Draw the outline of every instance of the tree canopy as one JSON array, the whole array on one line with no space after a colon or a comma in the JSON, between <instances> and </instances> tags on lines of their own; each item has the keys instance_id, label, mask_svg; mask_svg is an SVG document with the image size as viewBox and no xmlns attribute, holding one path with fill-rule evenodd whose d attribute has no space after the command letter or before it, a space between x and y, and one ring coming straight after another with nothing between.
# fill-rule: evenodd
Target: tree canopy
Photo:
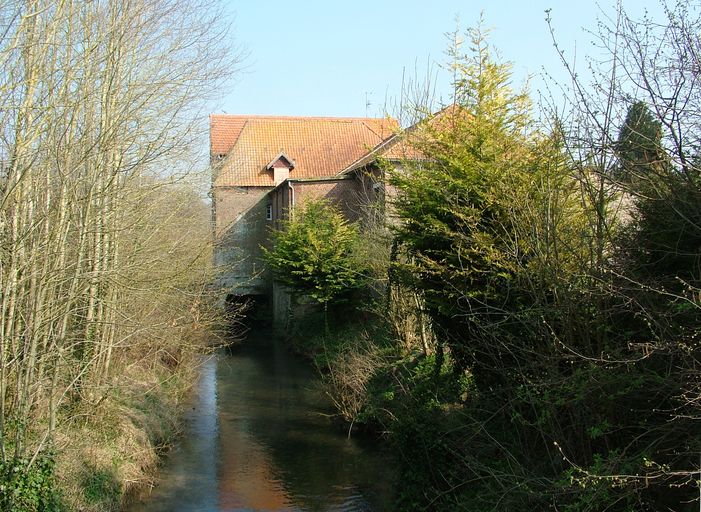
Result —
<instances>
[{"instance_id":1,"label":"tree canopy","mask_svg":"<svg viewBox=\"0 0 701 512\"><path fill-rule=\"evenodd\" d=\"M325 305L342 300L348 293L362 284L365 280L364 265L354 257L354 251L359 239L358 227L348 222L339 210L324 200L310 200L294 213L293 219L285 222L282 228L271 233L272 249L264 248L264 257L273 273L275 279L319 303Z\"/></svg>"}]
</instances>

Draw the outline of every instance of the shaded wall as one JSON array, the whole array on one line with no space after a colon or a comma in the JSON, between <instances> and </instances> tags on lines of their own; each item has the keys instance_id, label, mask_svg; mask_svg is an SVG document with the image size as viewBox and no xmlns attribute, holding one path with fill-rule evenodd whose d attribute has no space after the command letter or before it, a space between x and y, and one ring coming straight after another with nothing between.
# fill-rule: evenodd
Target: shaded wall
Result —
<instances>
[{"instance_id":1,"label":"shaded wall","mask_svg":"<svg viewBox=\"0 0 701 512\"><path fill-rule=\"evenodd\" d=\"M267 294L268 284L263 274L264 268L260 246L266 242L271 224L266 218L266 208L270 200L268 196L271 187L219 187L213 189L213 210L215 238L214 263L220 273L219 284L235 294L246 295Z\"/></svg>"},{"instance_id":2,"label":"shaded wall","mask_svg":"<svg viewBox=\"0 0 701 512\"><path fill-rule=\"evenodd\" d=\"M322 198L337 206L350 221L358 221L361 217L362 209L358 207L358 192L359 182L353 177L347 178L311 180L289 180L283 183L270 193L273 210L274 226L279 228L281 220L289 219L289 213L293 205L295 209L302 208L305 202Z\"/></svg>"},{"instance_id":3,"label":"shaded wall","mask_svg":"<svg viewBox=\"0 0 701 512\"><path fill-rule=\"evenodd\" d=\"M358 196L356 202L360 211L360 218L364 224L378 223L384 225L391 225L399 222L394 204L397 198L398 190L388 182L388 177L383 169L371 162L368 166L354 171L354 179L357 184L356 188ZM406 170L401 163L393 162L394 172L402 173Z\"/></svg>"}]
</instances>

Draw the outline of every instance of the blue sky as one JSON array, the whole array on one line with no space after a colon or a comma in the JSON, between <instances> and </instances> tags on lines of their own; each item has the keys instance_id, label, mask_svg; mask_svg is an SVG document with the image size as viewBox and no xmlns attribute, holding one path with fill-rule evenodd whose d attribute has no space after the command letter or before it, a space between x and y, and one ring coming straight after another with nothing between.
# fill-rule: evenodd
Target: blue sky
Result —
<instances>
[{"instance_id":1,"label":"blue sky","mask_svg":"<svg viewBox=\"0 0 701 512\"><path fill-rule=\"evenodd\" d=\"M400 96L403 75L424 77L429 66L437 72L437 64L445 61L446 33L455 30L458 15L462 29L476 24L482 11L486 26L492 28L490 40L499 51L502 60L514 63L514 84L519 84L532 74L531 91L534 97L544 87L539 76L544 70L562 81L565 76L549 34L544 11L550 9L558 40L568 56L576 55L581 65L583 56L595 51L586 30L595 29L597 17L611 11L613 2L550 0L496 0L486 3L463 0L358 0L334 1L231 0L228 4L233 16L232 44L243 47L247 54L241 70L215 107L215 112L242 114L340 116L382 115ZM657 0L624 1L627 12L637 15L647 9L654 14L662 11ZM447 98L449 81L438 70L437 95Z\"/></svg>"}]
</instances>

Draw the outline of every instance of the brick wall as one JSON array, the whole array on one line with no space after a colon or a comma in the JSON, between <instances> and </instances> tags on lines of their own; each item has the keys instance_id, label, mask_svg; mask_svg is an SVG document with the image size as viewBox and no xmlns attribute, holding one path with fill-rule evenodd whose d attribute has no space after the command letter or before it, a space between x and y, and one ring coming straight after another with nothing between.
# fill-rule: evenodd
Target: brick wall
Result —
<instances>
[{"instance_id":1,"label":"brick wall","mask_svg":"<svg viewBox=\"0 0 701 512\"><path fill-rule=\"evenodd\" d=\"M302 208L306 201L324 198L339 208L350 221L355 221L359 219L361 213L358 207L358 183L352 179L338 180L340 181L300 182L293 183L295 194L295 209Z\"/></svg>"},{"instance_id":2,"label":"brick wall","mask_svg":"<svg viewBox=\"0 0 701 512\"><path fill-rule=\"evenodd\" d=\"M270 187L243 187L239 188L214 188L213 195L214 227L216 244L214 254L214 262L221 272L220 285L227 287L238 287L238 294L257 294L266 292L267 284L262 273L264 267L261 261L260 245L266 242L270 222L266 220L266 207L269 201L268 194Z\"/></svg>"},{"instance_id":3,"label":"brick wall","mask_svg":"<svg viewBox=\"0 0 701 512\"><path fill-rule=\"evenodd\" d=\"M351 179L338 179L340 180L298 181L288 182L271 192L270 198L273 209L274 227L279 228L281 220L288 218L289 209L294 196L295 209L302 207L306 201L323 198L339 207L349 220L354 221L359 218L358 197L358 183Z\"/></svg>"}]
</instances>

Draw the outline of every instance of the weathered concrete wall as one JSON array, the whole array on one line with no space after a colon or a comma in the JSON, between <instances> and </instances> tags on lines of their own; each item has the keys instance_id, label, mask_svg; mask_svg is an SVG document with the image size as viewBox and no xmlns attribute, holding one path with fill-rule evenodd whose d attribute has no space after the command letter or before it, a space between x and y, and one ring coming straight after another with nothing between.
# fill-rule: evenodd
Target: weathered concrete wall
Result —
<instances>
[{"instance_id":1,"label":"weathered concrete wall","mask_svg":"<svg viewBox=\"0 0 701 512\"><path fill-rule=\"evenodd\" d=\"M272 189L268 187L243 187L239 188L213 188L213 207L215 238L214 262L220 272L219 284L237 295L252 295L268 293L268 284L264 274L264 266L261 259L262 253L260 246L266 242L269 227L272 223L266 220L266 208L269 203L268 192Z\"/></svg>"}]
</instances>

